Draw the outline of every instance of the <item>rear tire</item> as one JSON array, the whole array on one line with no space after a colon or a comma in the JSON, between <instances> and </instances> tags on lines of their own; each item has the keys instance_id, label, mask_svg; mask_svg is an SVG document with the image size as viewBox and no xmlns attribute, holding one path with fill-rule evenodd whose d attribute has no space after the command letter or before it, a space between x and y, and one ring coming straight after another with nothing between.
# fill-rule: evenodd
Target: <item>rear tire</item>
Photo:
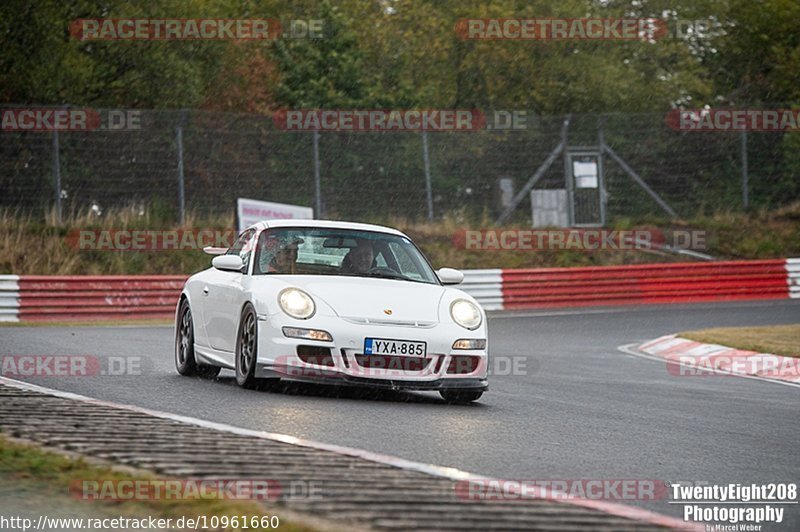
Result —
<instances>
[{"instance_id":1,"label":"rear tire","mask_svg":"<svg viewBox=\"0 0 800 532\"><path fill-rule=\"evenodd\" d=\"M262 380L255 377L258 343L257 333L258 329L256 314L252 306L248 303L243 310L241 316L237 334L235 367L237 383L242 387L248 389L255 389L260 387Z\"/></svg>"},{"instance_id":2,"label":"rear tire","mask_svg":"<svg viewBox=\"0 0 800 532\"><path fill-rule=\"evenodd\" d=\"M220 367L201 364L196 362L194 349L194 339L193 320L191 311L188 300L184 299L181 304L179 309L175 345L175 362L178 373L184 376L197 376L205 378L213 378L217 376L221 369Z\"/></svg>"},{"instance_id":3,"label":"rear tire","mask_svg":"<svg viewBox=\"0 0 800 532\"><path fill-rule=\"evenodd\" d=\"M456 404L467 404L478 400L483 395L483 391L463 390L456 389L452 390L440 390L440 394L447 403Z\"/></svg>"}]
</instances>

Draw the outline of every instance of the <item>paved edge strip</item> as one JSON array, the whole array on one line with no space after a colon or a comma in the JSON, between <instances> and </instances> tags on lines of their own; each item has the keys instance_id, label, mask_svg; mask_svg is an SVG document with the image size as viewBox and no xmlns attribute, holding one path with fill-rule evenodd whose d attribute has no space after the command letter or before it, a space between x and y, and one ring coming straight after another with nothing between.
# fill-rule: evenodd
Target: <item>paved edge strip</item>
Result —
<instances>
[{"instance_id":1,"label":"paved edge strip","mask_svg":"<svg viewBox=\"0 0 800 532\"><path fill-rule=\"evenodd\" d=\"M15 388L102 406L135 412L155 417L239 435L261 438L293 445L327 451L358 458L402 469L419 472L454 481L465 480L502 480L469 473L459 469L422 463L360 449L323 443L281 434L252 430L186 416L88 397L77 394L44 387L0 376L0 384ZM702 526L639 508L620 504L573 498L566 499L555 496L540 498L583 507L603 512L612 515L646 523L681 530L705 530Z\"/></svg>"},{"instance_id":2,"label":"paved edge strip","mask_svg":"<svg viewBox=\"0 0 800 532\"><path fill-rule=\"evenodd\" d=\"M796 368L800 367L800 362L797 358L733 348L717 344L702 343L680 337L674 334L663 336L640 345L638 349L643 352L663 359L669 364L692 368L698 368L698 364L690 362L705 359L715 360L719 359L721 364L714 363L715 368L714 373L729 375L757 377L762 380L800 385L800 375L780 374L776 375L764 374L769 371L763 368L752 370L752 365L748 365L752 371L740 371L729 362L733 358L751 361L768 358L775 361L778 367L792 366ZM701 370L706 371L706 367L700 366Z\"/></svg>"}]
</instances>

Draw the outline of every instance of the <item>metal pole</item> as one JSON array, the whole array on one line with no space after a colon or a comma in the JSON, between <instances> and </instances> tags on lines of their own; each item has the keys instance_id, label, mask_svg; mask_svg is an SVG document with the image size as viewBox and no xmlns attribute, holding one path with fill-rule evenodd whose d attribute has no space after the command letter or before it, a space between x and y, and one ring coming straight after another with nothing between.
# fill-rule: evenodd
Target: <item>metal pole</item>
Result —
<instances>
[{"instance_id":1,"label":"metal pole","mask_svg":"<svg viewBox=\"0 0 800 532\"><path fill-rule=\"evenodd\" d=\"M315 130L313 133L313 146L314 168L315 192L315 218L320 219L322 218L322 200L320 170L319 147L319 132Z\"/></svg>"},{"instance_id":2,"label":"metal pole","mask_svg":"<svg viewBox=\"0 0 800 532\"><path fill-rule=\"evenodd\" d=\"M742 130L740 135L741 143L741 154L742 176L742 200L744 209L749 209L749 185L748 164L747 141L747 130Z\"/></svg>"},{"instance_id":3,"label":"metal pole","mask_svg":"<svg viewBox=\"0 0 800 532\"><path fill-rule=\"evenodd\" d=\"M60 148L58 131L54 129L52 136L52 171L55 189L55 198L56 220L58 225L61 225L62 221L61 179L60 164Z\"/></svg>"},{"instance_id":4,"label":"metal pole","mask_svg":"<svg viewBox=\"0 0 800 532\"><path fill-rule=\"evenodd\" d=\"M427 133L426 131L422 131L423 155L424 168L426 183L426 190L428 213L428 221L432 223L434 216L434 212L432 190L431 176L430 172L429 155Z\"/></svg>"},{"instance_id":5,"label":"metal pole","mask_svg":"<svg viewBox=\"0 0 800 532\"><path fill-rule=\"evenodd\" d=\"M575 225L574 191L574 187L572 171L570 164L568 137L568 130L571 119L571 115L567 115L563 123L561 134L561 144L564 148L563 153L563 162L565 177L568 200L568 224L570 227Z\"/></svg>"},{"instance_id":6,"label":"metal pole","mask_svg":"<svg viewBox=\"0 0 800 532\"><path fill-rule=\"evenodd\" d=\"M184 157L182 131L182 125L177 125L176 130L177 158L178 184L180 223L182 227L185 222L185 200L184 177Z\"/></svg>"},{"instance_id":7,"label":"metal pole","mask_svg":"<svg viewBox=\"0 0 800 532\"><path fill-rule=\"evenodd\" d=\"M598 182L599 186L601 225L605 227L607 218L607 196L604 171L604 152L605 138L604 134L605 122L605 116L601 115L599 120L598 129L598 143L599 147L598 162Z\"/></svg>"}]
</instances>

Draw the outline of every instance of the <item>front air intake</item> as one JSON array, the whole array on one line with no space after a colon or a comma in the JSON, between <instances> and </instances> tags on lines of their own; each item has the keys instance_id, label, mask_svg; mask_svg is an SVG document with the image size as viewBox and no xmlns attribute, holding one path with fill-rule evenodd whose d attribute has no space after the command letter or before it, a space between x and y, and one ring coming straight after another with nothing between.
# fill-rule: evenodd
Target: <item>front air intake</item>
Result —
<instances>
[{"instance_id":1,"label":"front air intake","mask_svg":"<svg viewBox=\"0 0 800 532\"><path fill-rule=\"evenodd\" d=\"M333 367L334 363L330 348L321 346L301 345L297 347L297 355L300 360L306 363L316 365Z\"/></svg>"}]
</instances>

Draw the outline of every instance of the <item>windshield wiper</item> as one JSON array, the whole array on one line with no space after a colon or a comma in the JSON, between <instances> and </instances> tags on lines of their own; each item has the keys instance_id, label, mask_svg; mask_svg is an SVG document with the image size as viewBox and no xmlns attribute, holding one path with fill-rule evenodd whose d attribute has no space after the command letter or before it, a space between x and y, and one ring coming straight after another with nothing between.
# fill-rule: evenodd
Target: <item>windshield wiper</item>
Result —
<instances>
[{"instance_id":1,"label":"windshield wiper","mask_svg":"<svg viewBox=\"0 0 800 532\"><path fill-rule=\"evenodd\" d=\"M411 279L399 273L379 272L372 273L366 272L362 276L370 277L390 279L411 280Z\"/></svg>"}]
</instances>

